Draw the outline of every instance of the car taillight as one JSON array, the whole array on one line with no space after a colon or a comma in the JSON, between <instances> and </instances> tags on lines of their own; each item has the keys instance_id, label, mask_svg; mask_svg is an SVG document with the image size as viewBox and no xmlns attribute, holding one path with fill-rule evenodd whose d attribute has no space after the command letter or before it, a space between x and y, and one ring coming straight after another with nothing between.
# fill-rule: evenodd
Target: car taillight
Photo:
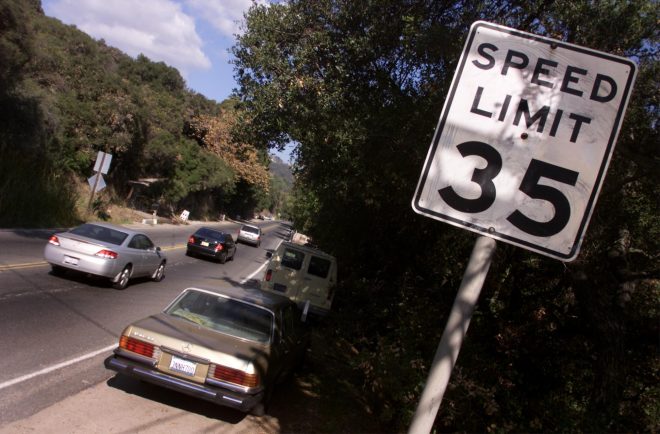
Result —
<instances>
[{"instance_id":1,"label":"car taillight","mask_svg":"<svg viewBox=\"0 0 660 434\"><path fill-rule=\"evenodd\" d=\"M125 350L150 358L154 358L154 354L158 352L154 345L150 343L146 342L124 335L122 335L119 343L119 347Z\"/></svg>"},{"instance_id":2,"label":"car taillight","mask_svg":"<svg viewBox=\"0 0 660 434\"><path fill-rule=\"evenodd\" d=\"M60 244L59 240L57 236L53 235L54 236L51 236L48 242L49 243L56 246L59 246Z\"/></svg>"},{"instance_id":3,"label":"car taillight","mask_svg":"<svg viewBox=\"0 0 660 434\"><path fill-rule=\"evenodd\" d=\"M272 276L272 269L268 269L265 276L265 280L268 282L271 280Z\"/></svg>"},{"instance_id":4,"label":"car taillight","mask_svg":"<svg viewBox=\"0 0 660 434\"><path fill-rule=\"evenodd\" d=\"M209 371L209 375L214 379L235 384L242 386L251 388L259 386L259 377L257 373L248 373L241 370L231 368L224 366L211 364Z\"/></svg>"},{"instance_id":5,"label":"car taillight","mask_svg":"<svg viewBox=\"0 0 660 434\"><path fill-rule=\"evenodd\" d=\"M116 259L119 255L115 252L110 250L104 249L96 253L95 256L97 256L106 259Z\"/></svg>"},{"instance_id":6,"label":"car taillight","mask_svg":"<svg viewBox=\"0 0 660 434\"><path fill-rule=\"evenodd\" d=\"M195 243L195 239L194 236L190 236L188 240L188 243L193 244Z\"/></svg>"},{"instance_id":7,"label":"car taillight","mask_svg":"<svg viewBox=\"0 0 660 434\"><path fill-rule=\"evenodd\" d=\"M214 252L218 252L222 250L223 248L224 247L220 244L217 244L214 250L216 251Z\"/></svg>"}]
</instances>

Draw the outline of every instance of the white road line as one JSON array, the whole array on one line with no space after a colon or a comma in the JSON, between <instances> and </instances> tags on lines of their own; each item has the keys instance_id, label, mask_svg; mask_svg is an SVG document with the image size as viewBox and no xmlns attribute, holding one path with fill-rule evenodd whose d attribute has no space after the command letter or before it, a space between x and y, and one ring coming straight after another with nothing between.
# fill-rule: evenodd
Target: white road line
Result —
<instances>
[{"instance_id":1,"label":"white road line","mask_svg":"<svg viewBox=\"0 0 660 434\"><path fill-rule=\"evenodd\" d=\"M54 371L66 367L109 351L117 347L117 343L104 348L58 364L49 367L33 373L29 374L1 383L0 384L0 390L14 385Z\"/></svg>"},{"instance_id":2,"label":"white road line","mask_svg":"<svg viewBox=\"0 0 660 434\"><path fill-rule=\"evenodd\" d=\"M257 270L247 277L243 279L240 283L242 285L246 283L258 274L266 267L269 262L268 260L262 264ZM281 244L282 240L281 239L273 250L276 251L280 244Z\"/></svg>"}]
</instances>

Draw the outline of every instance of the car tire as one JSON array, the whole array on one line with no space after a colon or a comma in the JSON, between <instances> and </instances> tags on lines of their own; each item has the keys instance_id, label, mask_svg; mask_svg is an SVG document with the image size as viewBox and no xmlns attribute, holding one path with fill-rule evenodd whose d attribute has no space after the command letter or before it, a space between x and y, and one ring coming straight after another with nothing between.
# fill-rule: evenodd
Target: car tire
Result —
<instances>
[{"instance_id":1,"label":"car tire","mask_svg":"<svg viewBox=\"0 0 660 434\"><path fill-rule=\"evenodd\" d=\"M218 260L220 264L225 264L227 260L227 252L223 252L219 255Z\"/></svg>"},{"instance_id":2,"label":"car tire","mask_svg":"<svg viewBox=\"0 0 660 434\"><path fill-rule=\"evenodd\" d=\"M273 386L266 388L263 399L250 410L250 414L257 417L261 417L266 415L269 409L270 402L272 398L273 390Z\"/></svg>"},{"instance_id":3,"label":"car tire","mask_svg":"<svg viewBox=\"0 0 660 434\"><path fill-rule=\"evenodd\" d=\"M162 281L165 275L165 262L161 262L158 267L155 271L152 276L152 280L155 282L159 282Z\"/></svg>"},{"instance_id":4,"label":"car tire","mask_svg":"<svg viewBox=\"0 0 660 434\"><path fill-rule=\"evenodd\" d=\"M61 276L65 274L65 268L57 265L52 265L51 268L51 273L56 276Z\"/></svg>"},{"instance_id":5,"label":"car tire","mask_svg":"<svg viewBox=\"0 0 660 434\"><path fill-rule=\"evenodd\" d=\"M130 278L131 270L131 269L130 265L127 265L121 272L116 282L113 282L113 287L118 290L122 290L126 288L128 286L128 282Z\"/></svg>"}]
</instances>

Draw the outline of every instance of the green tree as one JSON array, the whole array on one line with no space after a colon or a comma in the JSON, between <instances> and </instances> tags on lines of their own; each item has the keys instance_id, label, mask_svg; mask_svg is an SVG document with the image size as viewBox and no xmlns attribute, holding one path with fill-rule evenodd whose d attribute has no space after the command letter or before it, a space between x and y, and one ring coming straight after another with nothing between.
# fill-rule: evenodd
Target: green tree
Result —
<instances>
[{"instance_id":1,"label":"green tree","mask_svg":"<svg viewBox=\"0 0 660 434\"><path fill-rule=\"evenodd\" d=\"M416 403L443 321L461 277L472 242L471 235L412 214L410 202L468 27L479 18L633 58L641 65L637 82L610 171L578 261L567 265L501 244L474 320L469 341L463 351L436 427L441 430L478 431L652 431L657 429L658 363L658 233L657 114L658 8L654 1L403 1L294 0L287 3L252 7L246 18L246 29L234 49L244 120L240 133L249 142L279 149L291 140L297 144L294 220L322 246L338 256L343 284L336 299L340 327L336 335L349 339L358 353L351 365L364 374L365 391L383 420L405 427Z\"/></svg>"}]
</instances>

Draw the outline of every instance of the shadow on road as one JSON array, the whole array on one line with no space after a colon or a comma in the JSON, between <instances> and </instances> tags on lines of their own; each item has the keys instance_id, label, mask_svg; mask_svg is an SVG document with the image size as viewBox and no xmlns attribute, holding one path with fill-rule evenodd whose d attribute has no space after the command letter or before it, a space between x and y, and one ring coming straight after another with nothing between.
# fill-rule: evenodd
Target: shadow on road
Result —
<instances>
[{"instance_id":1,"label":"shadow on road","mask_svg":"<svg viewBox=\"0 0 660 434\"><path fill-rule=\"evenodd\" d=\"M144 382L118 374L106 381L108 386L132 395L138 396L167 406L176 408L187 412L194 413L207 418L225 422L234 425L239 423L245 418L245 414L229 408L221 406L199 399L192 398L184 394ZM150 427L144 426L139 428L141 431Z\"/></svg>"}]
</instances>

